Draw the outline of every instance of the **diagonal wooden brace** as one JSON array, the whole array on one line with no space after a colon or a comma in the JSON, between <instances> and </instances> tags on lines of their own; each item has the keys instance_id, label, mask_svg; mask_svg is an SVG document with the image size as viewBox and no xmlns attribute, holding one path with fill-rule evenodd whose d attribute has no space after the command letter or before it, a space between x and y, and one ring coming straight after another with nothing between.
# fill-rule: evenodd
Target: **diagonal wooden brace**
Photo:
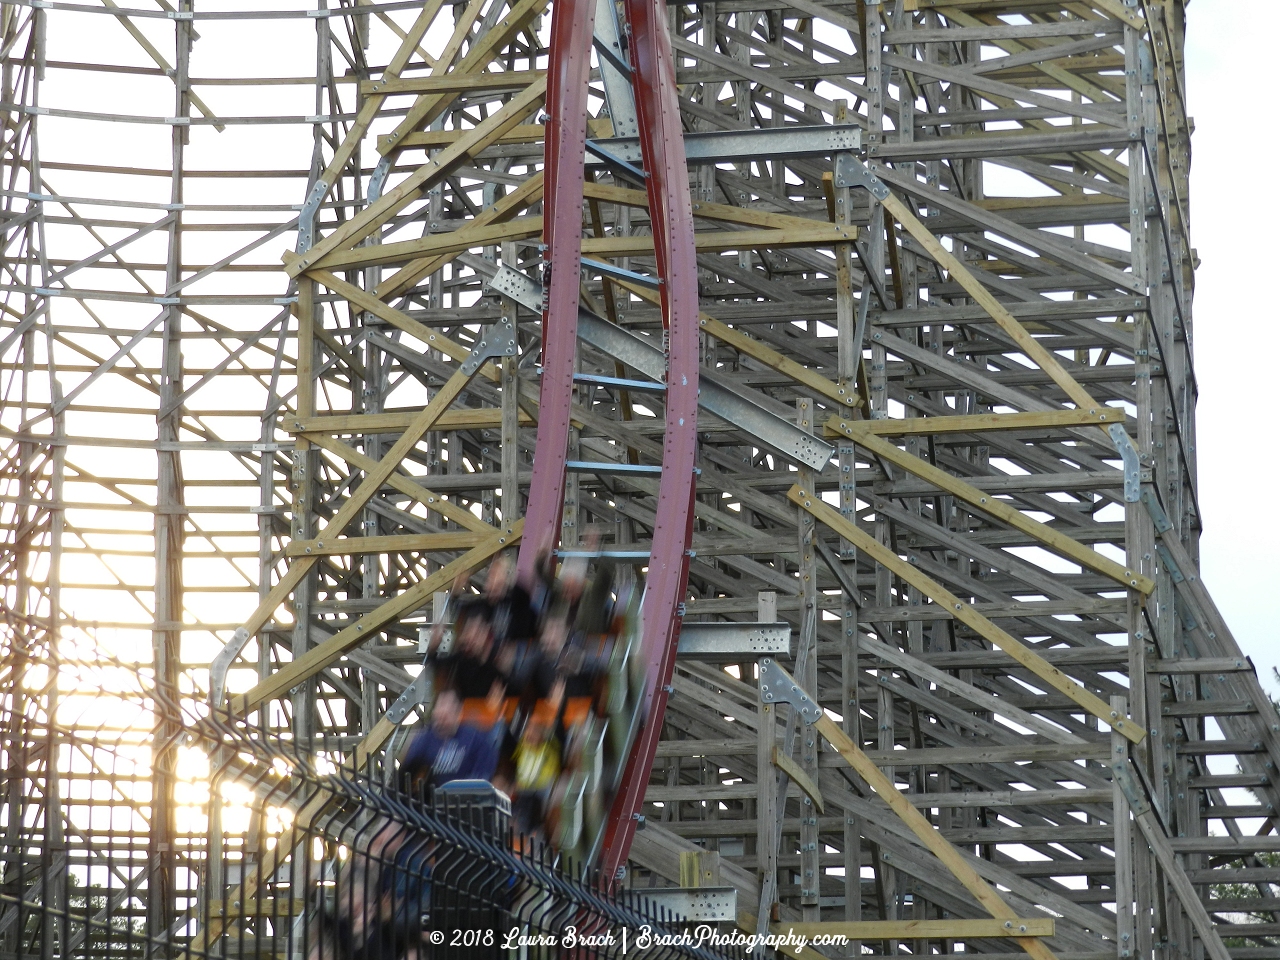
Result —
<instances>
[{"instance_id":1,"label":"diagonal wooden brace","mask_svg":"<svg viewBox=\"0 0 1280 960\"><path fill-rule=\"evenodd\" d=\"M299 684L315 675L343 656L346 652L368 641L385 625L411 613L425 604L435 592L452 583L456 577L467 574L481 566L497 553L519 542L524 523L520 520L505 530L497 530L465 554L442 567L402 593L368 613L257 684L251 690L231 700L229 710L235 716L244 716L268 700L281 696Z\"/></svg>"},{"instance_id":2,"label":"diagonal wooden brace","mask_svg":"<svg viewBox=\"0 0 1280 960\"><path fill-rule=\"evenodd\" d=\"M907 799L892 782L776 661L767 658L760 660L760 696L766 702L788 702L805 724L812 727L828 741L916 836L926 848L938 858L975 899L992 917L1010 924L1020 924L1021 919L1015 911L960 853ZM1055 960L1055 954L1037 937L1023 936L1015 939L1033 960Z\"/></svg>"},{"instance_id":3,"label":"diagonal wooden brace","mask_svg":"<svg viewBox=\"0 0 1280 960\"><path fill-rule=\"evenodd\" d=\"M833 418L826 424L838 435L849 437L861 447L954 496L971 506L1033 537L1051 551L1113 580L1125 587L1149 596L1157 586L1153 580L1110 559L1049 525L1028 517L1016 508L949 473L940 469L875 435L874 431L863 428L863 424L877 424L885 421L855 421ZM1106 420L1105 416L1093 415L1094 420Z\"/></svg>"},{"instance_id":4,"label":"diagonal wooden brace","mask_svg":"<svg viewBox=\"0 0 1280 960\"><path fill-rule=\"evenodd\" d=\"M977 611L920 570L872 537L817 496L795 484L788 493L788 499L843 537L871 558L892 571L943 607L953 616L1009 654L1020 664L1089 713L1101 720L1134 743L1141 742L1146 734L1138 724L1116 713L1104 702Z\"/></svg>"},{"instance_id":5,"label":"diagonal wooden brace","mask_svg":"<svg viewBox=\"0 0 1280 960\"><path fill-rule=\"evenodd\" d=\"M367 470L365 478L351 494L315 539L336 539L383 485L388 482L410 451L451 405L491 356L514 355L516 344L514 331L509 324L492 327L461 364L459 370L440 388L427 406L409 425L400 438L381 460ZM319 559L319 554L296 558L279 582L261 602L256 610L215 659L224 672L250 638L261 629Z\"/></svg>"}]
</instances>

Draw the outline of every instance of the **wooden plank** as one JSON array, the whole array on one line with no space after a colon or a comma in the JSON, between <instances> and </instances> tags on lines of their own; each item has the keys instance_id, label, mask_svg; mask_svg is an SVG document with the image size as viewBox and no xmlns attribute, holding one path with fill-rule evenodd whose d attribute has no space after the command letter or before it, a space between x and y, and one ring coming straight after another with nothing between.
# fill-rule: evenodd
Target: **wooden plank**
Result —
<instances>
[{"instance_id":1,"label":"wooden plank","mask_svg":"<svg viewBox=\"0 0 1280 960\"><path fill-rule=\"evenodd\" d=\"M305 900L274 897L252 898L244 901L231 899L211 900L206 903L210 916L230 918L253 918L257 917L270 918L294 917L302 915L309 905Z\"/></svg>"},{"instance_id":2,"label":"wooden plank","mask_svg":"<svg viewBox=\"0 0 1280 960\"><path fill-rule=\"evenodd\" d=\"M417 584L364 615L360 619L309 650L296 660L287 663L247 692L232 699L229 707L233 716L243 717L268 701L281 696L338 660L348 651L372 639L383 626L412 613L428 602L433 593L450 585L457 576L473 571L487 562L497 553L518 543L523 527L523 519L507 528L495 531L461 557L443 566Z\"/></svg>"},{"instance_id":3,"label":"wooden plank","mask_svg":"<svg viewBox=\"0 0 1280 960\"><path fill-rule=\"evenodd\" d=\"M927 848L952 874L991 916L999 920L1018 921L1017 914L998 893L976 870L903 795L886 775L880 770L830 717L823 713L813 726L841 755ZM1056 956L1042 941L1034 937L1021 935L1017 941L1034 960L1052 960Z\"/></svg>"},{"instance_id":4,"label":"wooden plank","mask_svg":"<svg viewBox=\"0 0 1280 960\"><path fill-rule=\"evenodd\" d=\"M285 553L288 557L374 554L400 552L448 551L473 548L481 543L485 534L473 532L448 532L436 534L417 534L361 537L345 537L327 541L322 539L291 541L286 548Z\"/></svg>"},{"instance_id":5,"label":"wooden plank","mask_svg":"<svg viewBox=\"0 0 1280 960\"><path fill-rule=\"evenodd\" d=\"M287 432L297 434L325 433L330 434L359 434L400 431L408 427L416 413L415 411L399 411L377 414L326 415L304 418L293 418L284 428ZM501 408L464 408L446 411L437 421L431 432L479 429L498 429L501 425ZM531 425L536 421L523 409L519 414L519 425Z\"/></svg>"},{"instance_id":6,"label":"wooden plank","mask_svg":"<svg viewBox=\"0 0 1280 960\"><path fill-rule=\"evenodd\" d=\"M546 71L509 71L484 74L453 71L446 73L407 78L391 77L361 81L358 86L362 95L386 95L410 93L424 94L431 93L461 93L507 91L522 89L539 80L545 79Z\"/></svg>"},{"instance_id":7,"label":"wooden plank","mask_svg":"<svg viewBox=\"0 0 1280 960\"><path fill-rule=\"evenodd\" d=\"M447 129L443 130L421 130L404 136L399 142L399 149L442 147L454 142L466 133L466 129ZM541 124L524 124L516 127L496 141L496 145L530 143L542 143L545 137L546 127ZM608 117L594 118L588 117L588 135L593 138L607 138L612 136L612 125ZM393 140L389 134L378 138L379 153L386 153ZM540 171L533 176L542 176Z\"/></svg>"},{"instance_id":8,"label":"wooden plank","mask_svg":"<svg viewBox=\"0 0 1280 960\"><path fill-rule=\"evenodd\" d=\"M497 223L477 224L473 221L455 230L433 233L415 240L394 242L337 250L317 260L308 273L314 277L316 270L342 270L373 265L388 266L401 264L424 257L446 257L477 247L497 245L505 241L526 239L540 235L543 230L543 218L539 216L524 216Z\"/></svg>"},{"instance_id":9,"label":"wooden plank","mask_svg":"<svg viewBox=\"0 0 1280 960\"><path fill-rule=\"evenodd\" d=\"M804 922L782 921L776 924L779 931L809 938L833 936L842 936L852 940L911 939L960 939L964 940L1026 936L1047 937L1055 934L1055 922L1053 918L1022 917L1015 919L968 919Z\"/></svg>"},{"instance_id":10,"label":"wooden plank","mask_svg":"<svg viewBox=\"0 0 1280 960\"><path fill-rule=\"evenodd\" d=\"M982 512L994 517L1037 540L1054 553L1110 578L1123 586L1149 596L1155 590L1155 582L1138 572L1127 568L1042 522L1032 519L1014 507L882 439L860 429L860 422L832 418L833 429L851 438L865 449L949 493Z\"/></svg>"},{"instance_id":11,"label":"wooden plank","mask_svg":"<svg viewBox=\"0 0 1280 960\"><path fill-rule=\"evenodd\" d=\"M1121 408L1104 406L1100 408L941 416L856 421L844 420L836 414L824 424L824 436L874 436L879 437L929 435L956 433L980 433L990 431L1083 426L1090 426L1105 423L1124 423L1127 416Z\"/></svg>"},{"instance_id":12,"label":"wooden plank","mask_svg":"<svg viewBox=\"0 0 1280 960\"><path fill-rule=\"evenodd\" d=\"M406 136L399 145L401 150L416 148L437 148L453 144L467 132L465 128L456 129L420 131ZM534 143L541 143L545 136L546 127L539 124L520 124L493 142L495 146ZM379 145L390 142L389 134L378 138Z\"/></svg>"},{"instance_id":13,"label":"wooden plank","mask_svg":"<svg viewBox=\"0 0 1280 960\"><path fill-rule=\"evenodd\" d=\"M788 493L788 499L855 544L868 555L953 613L956 618L1009 654L1023 666L1084 709L1135 743L1143 741L1145 734L1135 722L1126 718L1113 716L1109 706L989 620L917 568L903 560L817 497L805 492L797 484Z\"/></svg>"}]
</instances>

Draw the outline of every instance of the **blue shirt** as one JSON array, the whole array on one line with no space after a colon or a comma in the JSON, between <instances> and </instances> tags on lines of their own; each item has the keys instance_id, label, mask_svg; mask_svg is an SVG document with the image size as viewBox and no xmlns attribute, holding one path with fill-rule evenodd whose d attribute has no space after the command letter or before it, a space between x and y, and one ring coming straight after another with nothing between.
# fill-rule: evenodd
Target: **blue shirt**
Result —
<instances>
[{"instance_id":1,"label":"blue shirt","mask_svg":"<svg viewBox=\"0 0 1280 960\"><path fill-rule=\"evenodd\" d=\"M497 766L497 746L492 734L462 723L452 738L442 739L431 725L418 733L412 742L402 762L402 769L414 773L425 772L432 784L438 786L449 781L463 779L491 780Z\"/></svg>"}]
</instances>

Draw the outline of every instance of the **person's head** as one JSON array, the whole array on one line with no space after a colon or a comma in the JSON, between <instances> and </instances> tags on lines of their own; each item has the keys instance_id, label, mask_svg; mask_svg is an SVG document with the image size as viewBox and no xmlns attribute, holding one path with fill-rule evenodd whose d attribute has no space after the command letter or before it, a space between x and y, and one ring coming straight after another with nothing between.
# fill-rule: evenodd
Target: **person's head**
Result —
<instances>
[{"instance_id":1,"label":"person's head","mask_svg":"<svg viewBox=\"0 0 1280 960\"><path fill-rule=\"evenodd\" d=\"M588 564L587 558L575 556L567 560L561 565L558 586L560 594L567 599L575 599L581 595L587 578Z\"/></svg>"},{"instance_id":2,"label":"person's head","mask_svg":"<svg viewBox=\"0 0 1280 960\"><path fill-rule=\"evenodd\" d=\"M554 581L556 572L557 562L554 551L550 546L538 551L536 565L538 575L545 584L549 585Z\"/></svg>"},{"instance_id":3,"label":"person's head","mask_svg":"<svg viewBox=\"0 0 1280 960\"><path fill-rule=\"evenodd\" d=\"M445 688L438 692L433 706L431 718L432 727L438 736L447 739L452 737L456 734L461 722L462 704L457 692L449 688Z\"/></svg>"},{"instance_id":4,"label":"person's head","mask_svg":"<svg viewBox=\"0 0 1280 960\"><path fill-rule=\"evenodd\" d=\"M488 653L493 638L491 617L488 607L482 604L477 603L466 606L459 611L456 627L458 650L463 654L475 657L482 657Z\"/></svg>"},{"instance_id":5,"label":"person's head","mask_svg":"<svg viewBox=\"0 0 1280 960\"><path fill-rule=\"evenodd\" d=\"M542 650L548 655L553 657L559 654L567 639L569 630L566 619L562 616L551 616L543 627L540 639Z\"/></svg>"},{"instance_id":6,"label":"person's head","mask_svg":"<svg viewBox=\"0 0 1280 960\"><path fill-rule=\"evenodd\" d=\"M485 593L491 600L495 600L505 595L510 589L514 582L515 576L515 562L508 552L504 552L494 559L489 568L486 579Z\"/></svg>"},{"instance_id":7,"label":"person's head","mask_svg":"<svg viewBox=\"0 0 1280 960\"><path fill-rule=\"evenodd\" d=\"M534 710L526 722L521 738L525 742L532 745L544 742L549 736L551 732L550 724L540 711Z\"/></svg>"}]
</instances>

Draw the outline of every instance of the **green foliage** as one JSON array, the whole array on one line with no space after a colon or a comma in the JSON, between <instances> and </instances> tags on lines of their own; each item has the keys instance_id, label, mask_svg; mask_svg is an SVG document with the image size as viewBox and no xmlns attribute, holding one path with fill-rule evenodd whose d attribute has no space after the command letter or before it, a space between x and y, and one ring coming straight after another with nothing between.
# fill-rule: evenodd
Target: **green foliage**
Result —
<instances>
[{"instance_id":1,"label":"green foliage","mask_svg":"<svg viewBox=\"0 0 1280 960\"><path fill-rule=\"evenodd\" d=\"M1232 883L1212 884L1212 898L1208 906L1211 913L1215 913L1212 904L1214 900L1246 900L1259 898L1259 883ZM1227 913L1233 923L1239 924L1250 923L1274 923L1272 912L1236 911ZM1224 945L1229 949L1256 946L1259 941L1267 945L1272 945L1276 938L1264 937L1236 937L1223 938ZM1257 865L1268 868L1280 867L1280 852L1263 852L1256 855ZM1245 867L1244 861L1234 861L1226 866Z\"/></svg>"}]
</instances>

